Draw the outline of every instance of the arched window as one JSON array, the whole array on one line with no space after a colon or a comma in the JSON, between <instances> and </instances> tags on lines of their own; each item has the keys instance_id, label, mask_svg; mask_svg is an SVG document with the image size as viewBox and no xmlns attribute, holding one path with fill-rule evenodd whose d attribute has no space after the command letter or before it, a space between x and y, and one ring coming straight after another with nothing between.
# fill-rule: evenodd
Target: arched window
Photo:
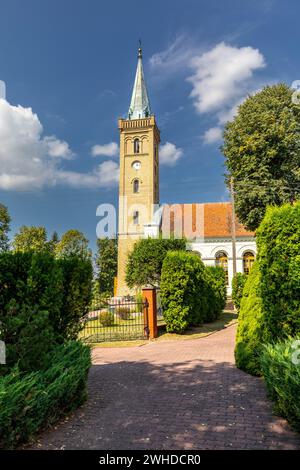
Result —
<instances>
[{"instance_id":1,"label":"arched window","mask_svg":"<svg viewBox=\"0 0 300 470\"><path fill-rule=\"evenodd\" d=\"M135 138L134 141L134 153L140 153L140 140L137 138Z\"/></svg>"},{"instance_id":2,"label":"arched window","mask_svg":"<svg viewBox=\"0 0 300 470\"><path fill-rule=\"evenodd\" d=\"M255 260L255 258L254 253L250 252L245 252L243 256L243 269L244 273L248 275L252 267Z\"/></svg>"},{"instance_id":3,"label":"arched window","mask_svg":"<svg viewBox=\"0 0 300 470\"><path fill-rule=\"evenodd\" d=\"M133 223L134 225L138 225L139 223L139 213L138 211L134 211L133 214Z\"/></svg>"},{"instance_id":4,"label":"arched window","mask_svg":"<svg viewBox=\"0 0 300 470\"><path fill-rule=\"evenodd\" d=\"M228 271L228 257L226 253L224 252L218 252L216 255L216 266L218 266L222 267L225 273L226 282L227 286L229 282Z\"/></svg>"},{"instance_id":5,"label":"arched window","mask_svg":"<svg viewBox=\"0 0 300 470\"><path fill-rule=\"evenodd\" d=\"M137 179L136 178L133 182L133 191L134 193L138 193L139 191L139 180Z\"/></svg>"}]
</instances>

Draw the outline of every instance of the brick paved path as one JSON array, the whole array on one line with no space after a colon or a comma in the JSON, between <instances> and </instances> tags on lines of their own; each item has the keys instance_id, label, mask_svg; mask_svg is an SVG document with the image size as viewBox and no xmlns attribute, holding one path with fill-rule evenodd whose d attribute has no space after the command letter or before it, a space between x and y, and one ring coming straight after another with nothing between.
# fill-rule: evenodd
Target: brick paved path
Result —
<instances>
[{"instance_id":1,"label":"brick paved path","mask_svg":"<svg viewBox=\"0 0 300 470\"><path fill-rule=\"evenodd\" d=\"M261 379L252 377L235 368L233 358L235 325L207 337L199 339L151 343L141 347L101 349L94 350L94 365L90 372L89 385L89 398L86 404L65 422L41 435L39 440L33 448L40 449L233 449L291 449L300 448L299 437L291 431L285 420L272 416L270 403L266 397L265 388Z\"/></svg>"}]
</instances>

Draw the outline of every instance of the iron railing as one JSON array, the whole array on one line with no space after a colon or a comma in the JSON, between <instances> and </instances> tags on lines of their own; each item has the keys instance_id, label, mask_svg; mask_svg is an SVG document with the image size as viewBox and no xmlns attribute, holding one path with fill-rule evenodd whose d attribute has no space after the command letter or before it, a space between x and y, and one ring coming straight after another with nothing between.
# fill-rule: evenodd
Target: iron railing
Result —
<instances>
[{"instance_id":1,"label":"iron railing","mask_svg":"<svg viewBox=\"0 0 300 470\"><path fill-rule=\"evenodd\" d=\"M94 343L120 341L137 340L145 340L149 339L148 315L148 303L144 300L136 300L133 298L109 301L102 302L100 306L98 305L96 309L89 312L83 319L83 327L79 335L81 340L87 343Z\"/></svg>"}]
</instances>

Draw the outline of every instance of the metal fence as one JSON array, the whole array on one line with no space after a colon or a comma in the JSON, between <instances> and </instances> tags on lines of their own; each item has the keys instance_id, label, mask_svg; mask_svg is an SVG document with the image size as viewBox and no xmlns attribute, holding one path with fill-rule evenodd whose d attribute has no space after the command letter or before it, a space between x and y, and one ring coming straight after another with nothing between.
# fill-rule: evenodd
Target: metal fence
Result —
<instances>
[{"instance_id":1,"label":"metal fence","mask_svg":"<svg viewBox=\"0 0 300 470\"><path fill-rule=\"evenodd\" d=\"M94 343L120 341L135 340L145 340L149 338L148 315L148 303L144 300L137 300L133 298L129 298L115 301L105 301L96 309L88 313L83 320L84 325L79 337L86 343Z\"/></svg>"}]
</instances>

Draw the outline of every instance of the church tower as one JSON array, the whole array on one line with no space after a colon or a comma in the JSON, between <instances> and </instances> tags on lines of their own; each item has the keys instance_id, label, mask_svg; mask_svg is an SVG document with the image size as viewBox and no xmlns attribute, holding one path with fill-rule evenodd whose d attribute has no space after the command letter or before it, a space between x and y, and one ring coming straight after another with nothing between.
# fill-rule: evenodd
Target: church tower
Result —
<instances>
[{"instance_id":1,"label":"church tower","mask_svg":"<svg viewBox=\"0 0 300 470\"><path fill-rule=\"evenodd\" d=\"M145 228L152 223L155 205L159 204L159 154L160 132L157 126L154 115L151 113L149 100L144 76L142 60L142 51L141 46L138 50L138 62L131 100L127 119L119 119L120 143L120 171L119 194L119 218L118 241L118 265L117 296L123 296L129 294L131 290L126 286L125 275L127 257L137 240L145 235Z\"/></svg>"}]
</instances>

